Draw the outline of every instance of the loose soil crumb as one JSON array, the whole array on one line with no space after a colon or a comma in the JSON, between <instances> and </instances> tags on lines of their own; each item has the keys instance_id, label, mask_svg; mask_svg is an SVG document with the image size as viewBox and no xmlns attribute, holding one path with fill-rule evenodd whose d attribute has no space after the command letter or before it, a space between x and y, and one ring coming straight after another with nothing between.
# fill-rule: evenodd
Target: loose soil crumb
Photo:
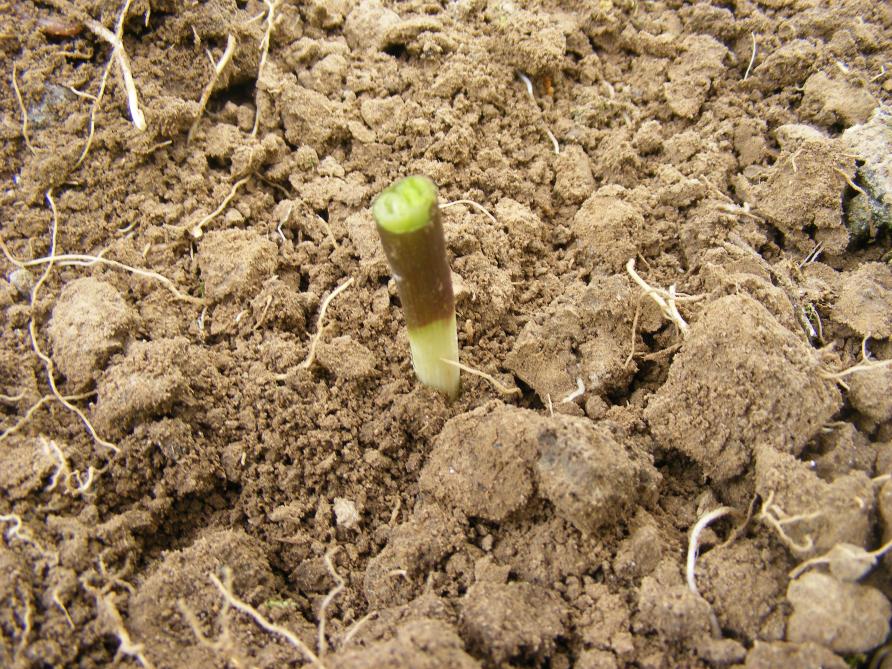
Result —
<instances>
[{"instance_id":1,"label":"loose soil crumb","mask_svg":"<svg viewBox=\"0 0 892 669\"><path fill-rule=\"evenodd\" d=\"M0 9L0 161L3 261L0 276L0 667L312 667L302 642L329 668L400 667L842 667L881 663L889 625L890 553L857 581L839 582L836 567L815 563L790 580L801 561L836 550L872 551L892 535L892 420L888 361L892 358L892 189L889 182L892 21L883 3L763 0L728 3L364 0L38 3L8 0ZM462 362L519 391L503 396L486 380L465 373L460 397L452 403L414 380L401 304L368 209L375 195L399 176L426 173L438 186L456 300ZM722 505L736 512L700 532L693 593L684 576L689 533L700 518ZM128 100L115 54L92 21L121 36L137 96ZM625 270L630 259L642 279L674 300L682 319L669 320ZM51 249L111 262L41 262ZM214 580L256 612L256 618L227 605ZM146 129L133 125L137 103Z\"/></svg>"}]
</instances>

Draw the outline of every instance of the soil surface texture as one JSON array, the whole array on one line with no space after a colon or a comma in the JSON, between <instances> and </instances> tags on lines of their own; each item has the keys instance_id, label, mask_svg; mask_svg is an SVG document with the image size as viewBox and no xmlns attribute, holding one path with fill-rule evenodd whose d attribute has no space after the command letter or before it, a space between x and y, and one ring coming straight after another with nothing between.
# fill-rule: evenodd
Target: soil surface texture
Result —
<instances>
[{"instance_id":1,"label":"soil surface texture","mask_svg":"<svg viewBox=\"0 0 892 669\"><path fill-rule=\"evenodd\" d=\"M874 0L405 0L0 0L0 667L254 668L784 668L892 667L892 338L892 5ZM462 394L452 402L414 380L401 304L369 210L376 193L406 174L426 174L437 184L456 301L461 362L482 375L462 371Z\"/></svg>"}]
</instances>

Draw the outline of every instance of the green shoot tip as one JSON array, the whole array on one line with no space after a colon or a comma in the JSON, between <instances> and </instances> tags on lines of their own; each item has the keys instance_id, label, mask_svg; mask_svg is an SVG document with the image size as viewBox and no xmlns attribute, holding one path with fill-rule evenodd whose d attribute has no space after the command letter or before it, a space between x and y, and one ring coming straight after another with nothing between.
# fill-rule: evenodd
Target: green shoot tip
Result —
<instances>
[{"instance_id":1,"label":"green shoot tip","mask_svg":"<svg viewBox=\"0 0 892 669\"><path fill-rule=\"evenodd\" d=\"M434 183L425 176L416 175L404 178L394 183L380 194L373 203L372 210L373 216L380 227L392 234L405 234L421 229L429 223L431 208L436 205L437 193Z\"/></svg>"}]
</instances>

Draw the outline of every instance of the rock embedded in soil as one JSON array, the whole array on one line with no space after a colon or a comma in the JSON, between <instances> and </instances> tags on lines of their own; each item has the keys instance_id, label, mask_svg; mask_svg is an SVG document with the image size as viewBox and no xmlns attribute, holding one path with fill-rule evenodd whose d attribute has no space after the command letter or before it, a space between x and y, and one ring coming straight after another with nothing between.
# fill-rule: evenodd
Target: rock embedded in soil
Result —
<instances>
[{"instance_id":1,"label":"rock embedded in soil","mask_svg":"<svg viewBox=\"0 0 892 669\"><path fill-rule=\"evenodd\" d=\"M705 475L716 481L724 481L742 473L751 461L753 444L763 443L783 452L797 454L839 408L842 400L834 384L821 378L816 353L800 338L780 325L766 308L751 298L742 295L723 297L708 305L690 329L682 347L672 363L667 380L652 397L644 413L656 441L664 448L680 450L700 465Z\"/></svg>"},{"instance_id":2,"label":"rock embedded in soil","mask_svg":"<svg viewBox=\"0 0 892 669\"><path fill-rule=\"evenodd\" d=\"M219 231L212 231L205 234L199 245L198 262L204 287L204 296L214 303L229 297L237 299L251 297L259 291L263 282L272 275L276 267L277 248L275 243L261 236L252 230L230 229Z\"/></svg>"},{"instance_id":3,"label":"rock embedded in soil","mask_svg":"<svg viewBox=\"0 0 892 669\"><path fill-rule=\"evenodd\" d=\"M533 584L524 582L512 582L507 584L477 583L469 589L462 601L460 629L469 646L478 652L488 656L497 664L513 658L535 659L545 657L553 650L556 637L564 633L565 608L560 598L554 592Z\"/></svg>"},{"instance_id":4,"label":"rock embedded in soil","mask_svg":"<svg viewBox=\"0 0 892 669\"><path fill-rule=\"evenodd\" d=\"M48 333L55 365L66 377L72 389L81 389L89 386L101 371L112 354L122 349L125 342L137 323L136 314L113 285L90 276L69 282L62 290L53 310Z\"/></svg>"},{"instance_id":5,"label":"rock embedded in soil","mask_svg":"<svg viewBox=\"0 0 892 669\"><path fill-rule=\"evenodd\" d=\"M889 621L892 611L889 601L880 591L870 586L842 582L829 575L816 571L810 571L790 583L787 592L787 598L794 608L787 625L787 640L795 642L812 642L821 644L840 654L865 653L883 643L889 632Z\"/></svg>"},{"instance_id":6,"label":"rock embedded in soil","mask_svg":"<svg viewBox=\"0 0 892 669\"><path fill-rule=\"evenodd\" d=\"M421 618L409 621L400 626L392 639L378 642L357 650L346 650L326 659L326 666L332 669L401 669L405 667L416 669L438 669L445 667L456 669L479 669L480 663L465 652L462 640L451 626L439 620Z\"/></svg>"},{"instance_id":7,"label":"rock embedded in soil","mask_svg":"<svg viewBox=\"0 0 892 669\"><path fill-rule=\"evenodd\" d=\"M839 297L832 310L832 316L834 320L846 326L862 337L867 336L883 339L892 338L892 267L883 263L863 263L853 272L846 275L839 293Z\"/></svg>"}]
</instances>

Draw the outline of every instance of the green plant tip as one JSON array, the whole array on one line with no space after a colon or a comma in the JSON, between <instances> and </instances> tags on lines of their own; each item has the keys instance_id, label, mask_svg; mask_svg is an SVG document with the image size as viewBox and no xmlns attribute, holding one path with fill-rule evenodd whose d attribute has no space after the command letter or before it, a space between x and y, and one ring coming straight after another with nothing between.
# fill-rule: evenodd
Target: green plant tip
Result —
<instances>
[{"instance_id":1,"label":"green plant tip","mask_svg":"<svg viewBox=\"0 0 892 669\"><path fill-rule=\"evenodd\" d=\"M380 227L393 234L405 234L421 229L429 223L431 207L435 206L437 197L436 187L428 177L415 175L407 177L396 182L381 193L376 199L372 208L373 216Z\"/></svg>"}]
</instances>

